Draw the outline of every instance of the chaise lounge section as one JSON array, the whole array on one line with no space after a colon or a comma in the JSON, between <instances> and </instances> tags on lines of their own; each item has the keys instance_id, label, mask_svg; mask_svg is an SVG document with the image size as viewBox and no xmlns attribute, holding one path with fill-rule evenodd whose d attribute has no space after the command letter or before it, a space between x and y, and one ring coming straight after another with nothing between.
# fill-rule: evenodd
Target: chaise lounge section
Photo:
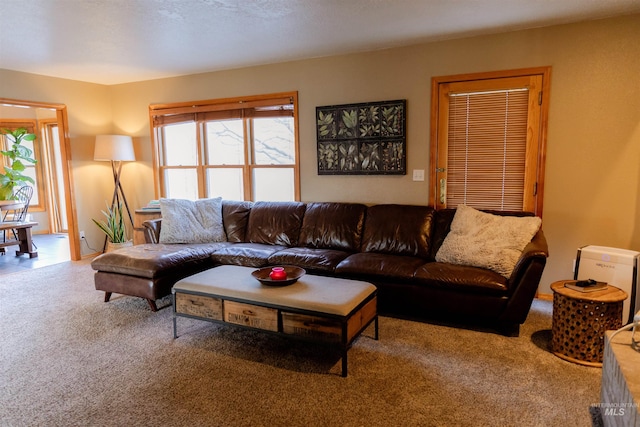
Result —
<instances>
[{"instance_id":1,"label":"chaise lounge section","mask_svg":"<svg viewBox=\"0 0 640 427\"><path fill-rule=\"evenodd\" d=\"M535 218L530 214L519 212L468 212L483 221L507 220L511 222L509 233L525 228L519 221L525 221L532 234L518 251L508 271L498 272L499 268L469 265L466 261L452 263L437 261L444 256L443 245L457 216L459 226L461 214L455 209L435 210L429 206L386 204L368 206L363 204L322 202L241 202L223 200L220 204L224 241L205 243L162 243L162 218L145 222L147 243L103 254L93 260L96 289L104 291L107 302L112 292L147 298L152 309L156 311L155 300L170 294L172 285L182 278L219 265L239 265L258 268L273 265L295 265L306 269L307 273L368 281L378 288L379 313L415 318L452 320L478 326L490 326L507 335L518 335L519 327L526 319L548 256L548 249L542 228L529 226ZM489 242L479 252L490 250L493 243Z\"/></svg>"}]
</instances>

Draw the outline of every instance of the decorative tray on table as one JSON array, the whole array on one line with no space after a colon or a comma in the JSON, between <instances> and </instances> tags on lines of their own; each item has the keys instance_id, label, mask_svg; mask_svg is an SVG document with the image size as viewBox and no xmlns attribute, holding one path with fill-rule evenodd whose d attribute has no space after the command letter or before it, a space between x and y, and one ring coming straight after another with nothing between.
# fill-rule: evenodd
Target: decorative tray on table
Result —
<instances>
[{"instance_id":1,"label":"decorative tray on table","mask_svg":"<svg viewBox=\"0 0 640 427\"><path fill-rule=\"evenodd\" d=\"M303 268L292 266L272 266L270 267L261 268L252 272L251 275L264 285L271 286L286 286L294 283L303 276L306 272Z\"/></svg>"}]
</instances>

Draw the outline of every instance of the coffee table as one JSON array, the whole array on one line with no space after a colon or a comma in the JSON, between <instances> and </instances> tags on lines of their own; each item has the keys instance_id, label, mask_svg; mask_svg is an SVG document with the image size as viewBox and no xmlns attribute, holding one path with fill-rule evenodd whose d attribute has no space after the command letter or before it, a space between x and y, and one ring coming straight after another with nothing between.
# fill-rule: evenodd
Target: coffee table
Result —
<instances>
[{"instance_id":1,"label":"coffee table","mask_svg":"<svg viewBox=\"0 0 640 427\"><path fill-rule=\"evenodd\" d=\"M347 377L347 353L354 340L373 322L375 326L374 339L378 339L377 292L374 285L360 281L306 274L295 283L287 286L271 286L263 285L251 275L253 268L229 265L216 267L180 280L172 287L174 340L177 336L177 317L186 317L260 330L288 337L339 346L342 351L342 376Z\"/></svg>"}]
</instances>

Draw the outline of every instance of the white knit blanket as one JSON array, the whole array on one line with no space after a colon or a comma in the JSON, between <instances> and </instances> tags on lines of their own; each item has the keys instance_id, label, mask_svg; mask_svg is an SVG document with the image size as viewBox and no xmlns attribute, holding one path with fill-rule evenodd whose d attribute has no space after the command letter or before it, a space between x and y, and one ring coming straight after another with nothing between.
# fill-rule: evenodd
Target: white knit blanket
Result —
<instances>
[{"instance_id":1,"label":"white knit blanket","mask_svg":"<svg viewBox=\"0 0 640 427\"><path fill-rule=\"evenodd\" d=\"M160 243L205 243L227 241L222 220L222 199L220 198L202 199L194 201L179 199L160 199L160 204L162 219L162 224L159 237Z\"/></svg>"},{"instance_id":2,"label":"white knit blanket","mask_svg":"<svg viewBox=\"0 0 640 427\"><path fill-rule=\"evenodd\" d=\"M485 213L461 204L457 209L451 225L451 229L436 255L436 261L454 264L480 267L489 269L509 278L524 248L538 231L541 225L541 219L537 217L524 217L502 216Z\"/></svg>"}]
</instances>

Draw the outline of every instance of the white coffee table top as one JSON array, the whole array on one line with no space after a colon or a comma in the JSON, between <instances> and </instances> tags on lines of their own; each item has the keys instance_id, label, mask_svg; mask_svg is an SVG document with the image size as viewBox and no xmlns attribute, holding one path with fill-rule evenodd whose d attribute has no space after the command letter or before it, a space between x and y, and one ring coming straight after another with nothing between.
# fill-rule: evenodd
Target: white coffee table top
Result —
<instances>
[{"instance_id":1,"label":"white coffee table top","mask_svg":"<svg viewBox=\"0 0 640 427\"><path fill-rule=\"evenodd\" d=\"M173 292L179 291L219 296L225 298L235 298L249 302L263 303L330 314L346 316L371 294L376 291L376 287L367 282L306 274L295 283L287 286L271 286L263 285L251 275L255 268L226 265L213 268L180 280L173 287Z\"/></svg>"}]
</instances>

